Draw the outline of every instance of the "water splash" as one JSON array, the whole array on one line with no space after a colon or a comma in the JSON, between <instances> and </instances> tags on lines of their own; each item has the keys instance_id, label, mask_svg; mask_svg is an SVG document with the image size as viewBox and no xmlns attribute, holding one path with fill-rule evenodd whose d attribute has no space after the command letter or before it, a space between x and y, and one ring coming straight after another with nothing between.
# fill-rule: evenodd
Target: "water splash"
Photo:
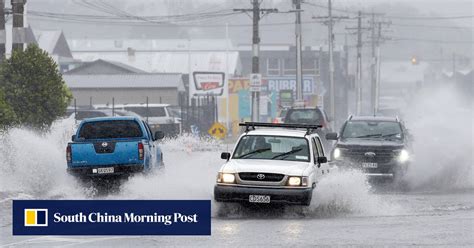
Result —
<instances>
[{"instance_id":1,"label":"water splash","mask_svg":"<svg viewBox=\"0 0 474 248\"><path fill-rule=\"evenodd\" d=\"M474 188L473 160L474 148L473 144L474 136L473 130L474 118L473 106L468 106L462 101L459 93L452 85L439 88L426 89L418 93L417 98L410 104L410 108L404 112L407 125L414 137L414 160L408 171L407 177L412 187L417 190L426 190L433 191L437 190L468 189Z\"/></svg>"},{"instance_id":2,"label":"water splash","mask_svg":"<svg viewBox=\"0 0 474 248\"><path fill-rule=\"evenodd\" d=\"M74 126L74 120L70 119L54 122L49 132L41 133L24 128L13 128L3 133L0 137L0 172L2 180L0 182L0 192L20 192L40 197L81 197L82 193L75 180L65 173L66 165L64 149L73 132Z\"/></svg>"}]
</instances>

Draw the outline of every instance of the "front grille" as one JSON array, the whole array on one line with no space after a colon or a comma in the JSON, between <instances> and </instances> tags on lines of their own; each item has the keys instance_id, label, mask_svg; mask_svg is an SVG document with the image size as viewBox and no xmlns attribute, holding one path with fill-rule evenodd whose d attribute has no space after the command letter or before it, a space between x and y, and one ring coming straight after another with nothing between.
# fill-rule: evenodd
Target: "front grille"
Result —
<instances>
[{"instance_id":1,"label":"front grille","mask_svg":"<svg viewBox=\"0 0 474 248\"><path fill-rule=\"evenodd\" d=\"M238 173L241 180L249 181L253 181L272 182L278 182L282 180L283 180L284 176L283 174L267 173L259 173L247 172Z\"/></svg>"},{"instance_id":2,"label":"front grille","mask_svg":"<svg viewBox=\"0 0 474 248\"><path fill-rule=\"evenodd\" d=\"M389 163L398 155L397 151L392 148L374 147L363 147L357 146L359 147L354 147L342 149L341 154L344 158L346 158L351 161L356 162L366 162L385 163ZM376 154L373 156L369 156L365 153L372 153Z\"/></svg>"}]
</instances>

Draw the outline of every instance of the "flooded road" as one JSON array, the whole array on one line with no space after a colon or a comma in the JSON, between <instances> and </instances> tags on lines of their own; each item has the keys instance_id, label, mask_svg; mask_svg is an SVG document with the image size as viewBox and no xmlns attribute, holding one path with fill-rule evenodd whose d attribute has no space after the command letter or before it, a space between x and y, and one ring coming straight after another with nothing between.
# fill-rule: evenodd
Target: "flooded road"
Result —
<instances>
[{"instance_id":1,"label":"flooded road","mask_svg":"<svg viewBox=\"0 0 474 248\"><path fill-rule=\"evenodd\" d=\"M82 186L66 173L63 150L72 130L70 123L64 120L51 133L41 137L27 130L14 130L1 140L7 145L2 148L0 195L0 246L86 246L101 247L124 246L268 246L272 245L291 246L326 245L405 245L474 246L474 192L470 182L449 187L444 181L442 187L434 187L436 180L406 192L390 190L379 190L368 184L364 175L358 171L339 171L332 173L320 182L314 194L311 206L307 207L290 206L284 207L243 207L239 205L212 203L212 235L208 237L180 236L44 236L12 236L11 213L12 199L211 199L217 170L222 162L219 155L221 151L233 148L208 140L200 140L188 135L163 143L166 167L165 171L149 176L135 176L118 188L117 192L106 194L98 193L95 189Z\"/></svg>"}]
</instances>

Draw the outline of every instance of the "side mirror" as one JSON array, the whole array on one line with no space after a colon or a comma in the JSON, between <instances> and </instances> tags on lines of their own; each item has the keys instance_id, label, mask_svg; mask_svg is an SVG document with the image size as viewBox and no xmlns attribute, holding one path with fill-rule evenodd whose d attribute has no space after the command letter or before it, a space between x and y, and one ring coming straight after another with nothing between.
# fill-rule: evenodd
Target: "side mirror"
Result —
<instances>
[{"instance_id":1,"label":"side mirror","mask_svg":"<svg viewBox=\"0 0 474 248\"><path fill-rule=\"evenodd\" d=\"M76 139L76 135L72 135L71 140L72 141L74 141Z\"/></svg>"},{"instance_id":2,"label":"side mirror","mask_svg":"<svg viewBox=\"0 0 474 248\"><path fill-rule=\"evenodd\" d=\"M221 155L221 159L225 160L229 160L231 156L232 155L228 152L222 152Z\"/></svg>"},{"instance_id":3,"label":"side mirror","mask_svg":"<svg viewBox=\"0 0 474 248\"><path fill-rule=\"evenodd\" d=\"M159 140L164 138L164 133L161 131L156 131L154 135L154 140Z\"/></svg>"},{"instance_id":4,"label":"side mirror","mask_svg":"<svg viewBox=\"0 0 474 248\"><path fill-rule=\"evenodd\" d=\"M323 156L322 157L318 157L317 162L318 164L327 163L328 162L327 157Z\"/></svg>"},{"instance_id":5,"label":"side mirror","mask_svg":"<svg viewBox=\"0 0 474 248\"><path fill-rule=\"evenodd\" d=\"M325 137L327 141L328 140L337 140L338 138L338 133L333 132L331 133L327 133Z\"/></svg>"}]
</instances>

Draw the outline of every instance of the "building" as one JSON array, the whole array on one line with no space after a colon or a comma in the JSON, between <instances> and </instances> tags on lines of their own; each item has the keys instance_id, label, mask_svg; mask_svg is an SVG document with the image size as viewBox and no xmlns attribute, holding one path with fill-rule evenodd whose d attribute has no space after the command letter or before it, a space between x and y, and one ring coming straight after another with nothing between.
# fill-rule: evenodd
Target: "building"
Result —
<instances>
[{"instance_id":1,"label":"building","mask_svg":"<svg viewBox=\"0 0 474 248\"><path fill-rule=\"evenodd\" d=\"M74 59L70 49L63 32L60 30L32 30L36 38L36 41L39 47L47 52L59 66L60 71L64 72L74 67L79 61Z\"/></svg>"},{"instance_id":2,"label":"building","mask_svg":"<svg viewBox=\"0 0 474 248\"><path fill-rule=\"evenodd\" d=\"M89 75L94 74L92 75L99 74L105 75L112 74L146 74L146 72L142 70L129 66L119 62L118 62L99 59L94 61L88 62L84 62L79 66L64 73L66 75Z\"/></svg>"},{"instance_id":3,"label":"building","mask_svg":"<svg viewBox=\"0 0 474 248\"><path fill-rule=\"evenodd\" d=\"M25 45L34 44L38 45L41 49L47 52L50 56L58 65L61 72L64 72L70 69L75 67L80 61L74 59L70 49L63 32L60 30L41 30L33 29L29 26L25 28ZM6 24L6 55L9 56L11 55L12 45L12 29L11 24Z\"/></svg>"},{"instance_id":4,"label":"building","mask_svg":"<svg viewBox=\"0 0 474 248\"><path fill-rule=\"evenodd\" d=\"M191 71L216 71L225 72L230 75L240 75L241 71L241 65L238 53L233 46L230 40L220 39L201 39L197 40L175 39L130 39L126 40L112 39L82 39L80 40L68 40L74 58L84 61L94 61L100 59L119 62L126 65L151 73L176 73L187 74Z\"/></svg>"},{"instance_id":5,"label":"building","mask_svg":"<svg viewBox=\"0 0 474 248\"><path fill-rule=\"evenodd\" d=\"M259 63L260 72L264 80L264 84L267 84L269 90L275 90L277 95L275 104L280 105L279 92L283 90L293 90L293 98L295 98L296 92L296 49L294 45L276 44L260 44ZM326 46L307 46L302 48L303 93L306 106L318 106L324 108L329 105L329 98L328 96L330 87L329 82L329 58ZM337 118L342 119L347 117L348 107L347 92L350 88L350 84L347 69L347 60L343 48L335 48L334 56L336 96L336 110ZM249 75L252 70L252 49L251 45L240 45L238 48L243 67L242 68L242 73L244 77Z\"/></svg>"},{"instance_id":6,"label":"building","mask_svg":"<svg viewBox=\"0 0 474 248\"><path fill-rule=\"evenodd\" d=\"M62 76L66 83L71 90L78 106L86 106L98 104L113 104L144 103L148 100L149 103L165 103L178 106L179 102L180 94L184 94L185 90L181 74L135 74L67 74Z\"/></svg>"}]
</instances>

